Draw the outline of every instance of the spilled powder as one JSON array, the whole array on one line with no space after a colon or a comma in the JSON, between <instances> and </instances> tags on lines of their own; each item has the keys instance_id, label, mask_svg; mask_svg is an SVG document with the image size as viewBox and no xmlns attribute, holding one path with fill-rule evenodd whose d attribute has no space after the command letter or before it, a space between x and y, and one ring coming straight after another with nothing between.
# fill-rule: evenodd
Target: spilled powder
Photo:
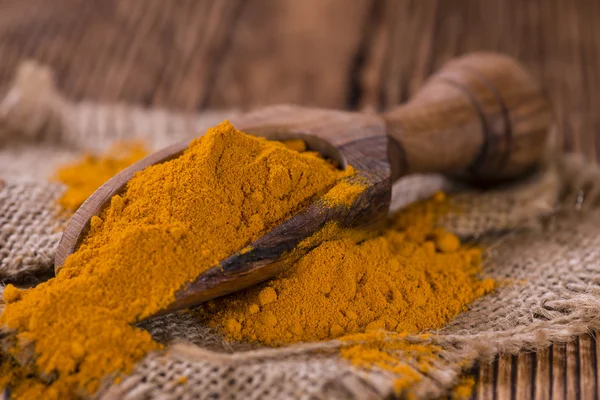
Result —
<instances>
[{"instance_id":1,"label":"spilled powder","mask_svg":"<svg viewBox=\"0 0 600 400\"><path fill-rule=\"evenodd\" d=\"M340 179L353 173L351 168L341 171L313 153L299 153L281 144L250 136L238 131L225 121L190 144L189 148L177 159L147 168L133 176L122 196L113 196L109 207L99 216L92 219L90 232L76 253L70 256L55 278L26 291L7 286L7 304L0 321L6 327L17 331L17 341L11 351L14 355L35 352L35 363L24 361L20 367L16 357L3 361L0 386L9 386L13 398L72 398L77 393L94 393L105 375L127 373L147 352L161 348L146 331L136 328L131 324L162 309L173 300L175 291L218 262L245 246L328 190ZM272 292L261 295L263 305L273 301Z\"/></svg>"},{"instance_id":2,"label":"spilled powder","mask_svg":"<svg viewBox=\"0 0 600 400\"><path fill-rule=\"evenodd\" d=\"M466 400L471 398L473 393L476 382L474 377L467 376L460 378L458 383L453 389L450 397L454 400Z\"/></svg>"},{"instance_id":3,"label":"spilled powder","mask_svg":"<svg viewBox=\"0 0 600 400\"><path fill-rule=\"evenodd\" d=\"M104 183L119 172L134 163L140 160L148 154L146 147L140 142L118 142L112 145L110 149L104 154L97 154L87 153L80 159L70 164L63 166L56 171L55 179L66 186L66 190L58 200L59 205L65 210L70 211L74 211L97 189Z\"/></svg>"},{"instance_id":4,"label":"spilled powder","mask_svg":"<svg viewBox=\"0 0 600 400\"><path fill-rule=\"evenodd\" d=\"M453 317L466 309L471 302L495 288L492 279L480 279L482 261L480 249L462 244L456 236L434 226L434 214L448 206L444 197L441 193L434 199L415 204L390 218L388 226L379 236L360 242L348 238L324 242L307 254L291 268L271 281L215 302L206 316L209 324L222 330L230 340L255 341L271 345L279 345L304 341L319 341L372 330L383 330L412 334L440 328Z\"/></svg>"},{"instance_id":5,"label":"spilled powder","mask_svg":"<svg viewBox=\"0 0 600 400\"><path fill-rule=\"evenodd\" d=\"M399 394L421 379L433 363L439 361L440 348L432 344L415 344L406 340L407 336L440 329L459 313L465 311L470 303L494 289L494 280L481 278L482 256L479 248L463 244L455 235L436 226L436 220L450 210L449 203L443 193L438 193L431 199L416 203L389 218L386 228L375 237L363 241L353 234L344 239L325 241L308 253L288 270L270 281L222 299L218 299L194 311L199 318L222 332L229 340L255 342L277 346L301 342L338 339L344 342L339 354L358 368L384 370L396 376L394 387Z\"/></svg>"},{"instance_id":6,"label":"spilled powder","mask_svg":"<svg viewBox=\"0 0 600 400\"><path fill-rule=\"evenodd\" d=\"M389 372L396 376L394 383L394 390L398 393L402 393L407 388L421 380L423 374L427 374L439 360L439 355L444 351L441 347L428 343L413 343L406 340L408 333L392 333L381 330L344 336L340 339L348 344L340 349L340 355L353 365L367 370L377 368ZM426 339L426 335L421 335L421 339Z\"/></svg>"}]
</instances>

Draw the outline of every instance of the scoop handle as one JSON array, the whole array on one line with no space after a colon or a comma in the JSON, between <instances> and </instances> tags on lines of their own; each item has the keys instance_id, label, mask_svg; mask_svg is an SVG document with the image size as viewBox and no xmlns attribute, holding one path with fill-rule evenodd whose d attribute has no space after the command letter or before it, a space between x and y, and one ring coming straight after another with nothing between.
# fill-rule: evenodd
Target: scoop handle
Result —
<instances>
[{"instance_id":1,"label":"scoop handle","mask_svg":"<svg viewBox=\"0 0 600 400\"><path fill-rule=\"evenodd\" d=\"M394 179L409 173L437 172L483 183L511 178L530 170L542 156L551 120L549 105L539 85L516 60L506 56L492 53L473 53L450 61L426 82L419 92L407 103L383 114L390 140L389 153Z\"/></svg>"}]
</instances>

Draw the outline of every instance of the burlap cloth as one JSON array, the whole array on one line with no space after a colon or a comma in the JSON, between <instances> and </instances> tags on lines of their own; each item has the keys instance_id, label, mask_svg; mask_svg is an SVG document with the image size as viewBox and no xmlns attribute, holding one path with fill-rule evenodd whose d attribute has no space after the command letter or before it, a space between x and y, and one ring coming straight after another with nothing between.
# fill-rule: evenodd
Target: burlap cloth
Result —
<instances>
[{"instance_id":1,"label":"burlap cloth","mask_svg":"<svg viewBox=\"0 0 600 400\"><path fill-rule=\"evenodd\" d=\"M442 223L464 238L478 241L487 246L485 273L503 284L494 293L478 300L447 326L427 339L409 337L404 340L433 342L444 348L435 367L421 372L410 355L397 354L399 362L414 367L423 377L410 388L412 393L423 398L443 395L455 382L460 373L478 359L488 360L498 353L542 348L552 342L565 342L575 336L600 327L600 215L597 201L600 188L600 174L597 168L575 156L550 154L542 171L520 182L484 192L459 186L439 176L415 176L404 179L394 187L394 208L442 189L456 193L452 199L460 212L449 214ZM73 104L62 98L54 88L50 72L34 64L24 64L18 72L15 86L2 89L0 108L0 280L35 283L51 276L53 255L66 219L57 215L54 202L64 188L49 179L56 165L79 156L83 150L103 150L118 138L141 138L153 149L196 135L235 112L206 112L195 115L143 109L125 105ZM393 376L377 369L369 371L354 368L338 356L339 341L304 344L275 349L229 343L185 313L160 318L144 325L158 341L169 344L166 351L149 355L117 385L107 385L97 394L98 398L148 399L219 398L253 399L264 398L381 398L393 393Z\"/></svg>"}]
</instances>

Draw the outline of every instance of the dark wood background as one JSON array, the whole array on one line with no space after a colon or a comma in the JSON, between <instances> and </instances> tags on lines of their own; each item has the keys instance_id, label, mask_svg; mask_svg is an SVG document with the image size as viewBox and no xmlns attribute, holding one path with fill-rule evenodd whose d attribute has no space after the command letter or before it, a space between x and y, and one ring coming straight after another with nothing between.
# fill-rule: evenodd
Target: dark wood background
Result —
<instances>
[{"instance_id":1,"label":"dark wood background","mask_svg":"<svg viewBox=\"0 0 600 400\"><path fill-rule=\"evenodd\" d=\"M600 129L600 0L210 0L0 0L0 86L9 82L19 62L30 57L53 67L60 88L69 98L119 101L184 110L233 107L245 109L267 104L286 102L333 108L383 110L409 99L430 73L452 56L474 50L502 51L523 61L542 82L552 101L565 149L583 152L595 160L600 150L597 134ZM585 336L567 345L557 345L536 354L506 355L493 364L477 367L473 372L479 377L474 396L481 399L598 399L598 368L600 348L593 336Z\"/></svg>"}]
</instances>

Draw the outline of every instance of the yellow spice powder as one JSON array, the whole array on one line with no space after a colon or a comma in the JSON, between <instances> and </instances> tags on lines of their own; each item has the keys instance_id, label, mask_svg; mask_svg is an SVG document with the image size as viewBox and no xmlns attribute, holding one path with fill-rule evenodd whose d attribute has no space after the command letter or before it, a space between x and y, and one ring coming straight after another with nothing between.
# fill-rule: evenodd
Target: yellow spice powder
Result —
<instances>
[{"instance_id":1,"label":"yellow spice powder","mask_svg":"<svg viewBox=\"0 0 600 400\"><path fill-rule=\"evenodd\" d=\"M66 190L58 201L59 205L64 209L70 211L74 211L97 189L109 179L130 165L140 160L148 154L146 147L140 142L130 141L132 142L119 142L114 144L106 153L98 155L90 153L85 154L81 159L58 169L54 178L66 186Z\"/></svg>"},{"instance_id":2,"label":"yellow spice powder","mask_svg":"<svg viewBox=\"0 0 600 400\"><path fill-rule=\"evenodd\" d=\"M269 282L213 302L195 311L201 320L222 331L229 340L259 342L271 345L282 345L298 342L339 339L346 343L340 350L340 355L354 365L366 369L383 369L395 375L394 388L399 393L405 393L439 359L441 348L431 344L416 344L406 341L407 336L441 328L474 300L494 290L494 280L479 278L482 267L481 249L462 244L455 235L436 226L437 219L451 209L444 193L438 193L431 199L413 204L389 219L387 228L376 237L364 240L355 234L343 239L326 241L307 254L288 270ZM455 393L458 398L468 390L462 384Z\"/></svg>"},{"instance_id":3,"label":"yellow spice powder","mask_svg":"<svg viewBox=\"0 0 600 400\"><path fill-rule=\"evenodd\" d=\"M460 378L458 383L453 389L450 397L454 400L465 400L471 398L476 383L474 377L467 376Z\"/></svg>"},{"instance_id":4,"label":"yellow spice powder","mask_svg":"<svg viewBox=\"0 0 600 400\"><path fill-rule=\"evenodd\" d=\"M32 345L37 356L34 366L19 367L15 359L5 360L2 369L11 371L0 378L0 385L11 388L13 398L72 398L77 392L94 393L104 375L129 371L147 352L161 348L147 332L130 325L166 307L174 298L175 291L207 269L259 237L325 192L341 178L352 174L352 170L340 171L313 153L299 153L281 144L246 135L225 122L190 144L189 148L177 159L147 168L134 176L121 196L115 196L106 210L91 222L91 231L78 250L70 256L56 277L31 289L18 293L11 285L7 289L7 304L0 321L6 327L17 330L19 342L12 351L19 354ZM266 293L262 303L272 302L272 294ZM266 323L273 323L267 315Z\"/></svg>"},{"instance_id":5,"label":"yellow spice powder","mask_svg":"<svg viewBox=\"0 0 600 400\"><path fill-rule=\"evenodd\" d=\"M361 333L343 336L340 340L346 343L340 350L340 355L353 365L365 369L371 369L375 368L387 371L396 376L394 383L394 390L399 394L409 394L408 389L422 379L422 375L427 373L439 359L443 349L430 343L412 343L407 340L408 333L401 333L387 332L380 330Z\"/></svg>"},{"instance_id":6,"label":"yellow spice powder","mask_svg":"<svg viewBox=\"0 0 600 400\"><path fill-rule=\"evenodd\" d=\"M461 244L455 235L435 227L431 217L433 213L448 207L445 198L436 199L415 204L391 218L388 226L380 236L359 242L351 238L326 241L308 253L291 268L273 280L240 293L215 301L216 311L199 310L211 325L220 329L232 340L256 341L271 345L278 345L303 341L325 340L359 332L382 329L404 333L415 333L440 328L475 299L492 290L495 283L490 279L480 279L481 265L481 249ZM411 221L407 229L401 228L406 221Z\"/></svg>"},{"instance_id":7,"label":"yellow spice powder","mask_svg":"<svg viewBox=\"0 0 600 400\"><path fill-rule=\"evenodd\" d=\"M141 142L135 141L115 142L106 152L100 154L86 153L79 159L71 163L62 166L55 172L55 179L65 185L65 191L58 200L58 204L66 211L74 211L105 182L124 169L148 155L147 147ZM307 150L304 141L297 139L281 141L288 148L302 153ZM357 192L356 188L351 188L352 192Z\"/></svg>"}]
</instances>

